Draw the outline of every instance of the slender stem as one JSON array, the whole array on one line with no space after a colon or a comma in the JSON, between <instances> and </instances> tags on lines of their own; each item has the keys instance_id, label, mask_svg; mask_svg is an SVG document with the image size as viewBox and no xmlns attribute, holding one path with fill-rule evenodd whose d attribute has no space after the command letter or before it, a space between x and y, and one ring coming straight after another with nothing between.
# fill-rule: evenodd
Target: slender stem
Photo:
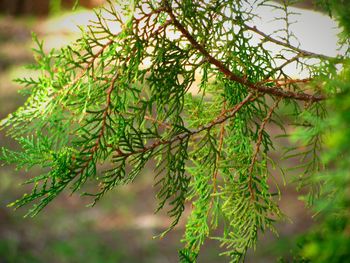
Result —
<instances>
[{"instance_id":1,"label":"slender stem","mask_svg":"<svg viewBox=\"0 0 350 263\"><path fill-rule=\"evenodd\" d=\"M225 122L221 123L220 128L219 140L218 151L216 156L215 167L213 175L213 180L212 178L213 184L213 193L216 193L217 191L217 179L219 171L219 165L221 152L223 144L225 129ZM221 113L221 115L223 115L225 114L226 102L227 101L224 101Z\"/></svg>"},{"instance_id":2,"label":"slender stem","mask_svg":"<svg viewBox=\"0 0 350 263\"><path fill-rule=\"evenodd\" d=\"M115 84L118 78L119 74L115 74L113 78L109 87L106 92L106 104L102 119L101 128L94 145L89 151L89 156L85 163L76 173L82 175L84 171L88 168L89 164L94 158L94 157L100 146L101 140L104 135L106 127L108 114L109 114L111 103L111 99L112 93L115 87Z\"/></svg>"},{"instance_id":3,"label":"slender stem","mask_svg":"<svg viewBox=\"0 0 350 263\"><path fill-rule=\"evenodd\" d=\"M163 127L167 129L171 129L172 128L171 124L158 120L155 118L154 117L145 115L144 118L145 120L149 120L150 121L154 124L158 124L161 127Z\"/></svg>"},{"instance_id":4,"label":"slender stem","mask_svg":"<svg viewBox=\"0 0 350 263\"><path fill-rule=\"evenodd\" d=\"M266 125L271 118L274 111L277 107L279 102L280 102L280 99L277 99L271 107L267 115L263 120L258 131L258 137L254 153L251 162L248 172L249 179L248 180L248 186L251 196L252 201L254 199L253 182L253 174L254 166L257 160L258 155L262 141L263 137L263 132L265 128Z\"/></svg>"}]
</instances>

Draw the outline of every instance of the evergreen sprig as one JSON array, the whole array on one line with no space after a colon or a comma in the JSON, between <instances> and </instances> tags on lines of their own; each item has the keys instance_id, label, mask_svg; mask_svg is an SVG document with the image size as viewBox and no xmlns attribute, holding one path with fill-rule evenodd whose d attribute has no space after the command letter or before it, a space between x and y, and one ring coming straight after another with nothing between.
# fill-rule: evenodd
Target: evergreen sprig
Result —
<instances>
[{"instance_id":1,"label":"evergreen sprig","mask_svg":"<svg viewBox=\"0 0 350 263\"><path fill-rule=\"evenodd\" d=\"M348 58L348 54L334 58L304 50L290 44L295 36L290 29L292 13L288 7L296 1L282 1L282 6L266 0L196 1L147 1L139 0L124 4L118 1L110 1L108 6L96 11L96 18L75 43L64 48L45 53L42 43L34 36L37 47L34 51L37 62L32 68L42 73L37 79L25 78L17 80L25 87L24 94L29 94L26 103L2 122L1 127L7 129L9 136L16 138L22 148L19 152L3 148L0 159L19 168L42 167L44 172L28 181L34 185L33 191L10 205L17 208L30 203L35 204L28 214L34 216L66 188L94 197L94 204L107 192L120 185L133 182L149 161L154 160L156 164L155 186L158 191L159 205L157 211L166 207L173 222L161 236L176 226L184 211L187 201L193 205L188 219L183 240L185 248L179 252L181 262L194 262L205 240L210 237L218 240L225 249L222 255L228 255L233 263L244 259L247 249L255 246L259 234L268 229L275 232L274 222L284 217L270 182L272 176L269 167L273 162L269 154L274 145L267 124L273 123L283 128L289 124L278 115L278 109L287 105L296 124L306 128L303 151L296 147L286 151L287 158L302 156L301 165L306 170L301 174L302 185L313 184L311 175L320 171L321 131L326 125L321 125L326 117L324 101L341 91L322 88L323 79L335 79L337 75L336 64L343 65ZM267 35L252 24L257 15L254 10L262 5L283 10L284 16L277 18L286 22L278 32L285 32L282 38L275 37L277 32ZM308 73L308 78L296 79L286 73L285 68L293 62L299 70ZM87 181L96 181L96 191L87 193L82 189ZM281 47L281 54L276 54L264 47L267 42ZM220 225L224 226L222 236L216 236L213 231ZM105 170L99 168L100 163L108 163L110 167ZM259 38L258 44L251 41L252 37ZM121 28L117 34L115 28Z\"/></svg>"}]
</instances>

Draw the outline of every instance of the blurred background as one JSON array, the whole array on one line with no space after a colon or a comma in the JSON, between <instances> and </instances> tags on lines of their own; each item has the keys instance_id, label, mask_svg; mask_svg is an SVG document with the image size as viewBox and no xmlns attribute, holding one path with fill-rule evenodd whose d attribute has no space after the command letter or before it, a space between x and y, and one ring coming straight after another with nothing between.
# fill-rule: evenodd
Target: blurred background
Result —
<instances>
[{"instance_id":1,"label":"blurred background","mask_svg":"<svg viewBox=\"0 0 350 263\"><path fill-rule=\"evenodd\" d=\"M22 171L15 171L11 166L0 167L0 263L43 262L58 263L73 262L145 262L158 263L177 262L177 250L181 248L180 240L184 230L184 221L180 222L179 226L162 239L152 238L163 231L171 222L165 214L153 214L156 207L155 191L152 185L152 170L145 171L132 185L118 188L108 194L93 208L86 207L89 201L77 195L71 195L67 191L62 194L35 218L23 218L27 208L14 211L6 206L21 196L28 188L19 184L31 175ZM19 87L12 79L34 73L24 68L26 64L33 62L31 32L35 32L45 43L46 49L57 48L69 43L78 37L80 32L76 24L84 25L94 17L92 8L103 4L104 0L80 0L80 7L73 12L72 8L74 0L0 0L0 120L13 111L24 102L25 98L18 94ZM295 185L284 186L281 179L277 177L280 182L282 193L281 208L290 219L278 224L279 238L270 233L262 235L255 252L248 255L247 262L273 262L280 255L289 253L295 244L296 235L308 229L312 223L312 217L304 207L304 203L298 200L298 194L295 190ZM216 256L220 248L216 242L208 241L203 249L198 262L228 262L228 258ZM0 146L16 148L16 144L0 130ZM279 139L280 147L288 142ZM279 146L274 156L279 157ZM29 173L36 173L35 169ZM308 2L302 6L308 6ZM288 182L292 178L286 178Z\"/></svg>"}]
</instances>

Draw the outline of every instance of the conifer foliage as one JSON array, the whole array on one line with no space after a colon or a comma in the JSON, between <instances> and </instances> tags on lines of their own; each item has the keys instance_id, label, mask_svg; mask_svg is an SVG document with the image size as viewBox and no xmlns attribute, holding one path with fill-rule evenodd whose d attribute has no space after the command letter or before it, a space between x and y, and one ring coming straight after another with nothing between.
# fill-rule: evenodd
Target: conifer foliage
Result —
<instances>
[{"instance_id":1,"label":"conifer foliage","mask_svg":"<svg viewBox=\"0 0 350 263\"><path fill-rule=\"evenodd\" d=\"M159 202L158 210L165 209L173 221L163 235L175 227L186 208L191 209L183 238L184 248L179 253L180 262L195 262L201 247L207 238L216 238L223 248L223 253L234 263L243 260L248 248L254 247L259 233L269 230L274 231L274 222L284 217L278 206L278 185L274 186L270 169L275 165L269 154L275 144L267 129L270 122L284 128L291 122L305 128L302 140L306 147L297 147L286 150L286 157L302 156L300 181L310 190L309 201L317 197L321 183L309 178L324 168L319 156L322 146L322 135L326 113L326 100L342 92L346 85L324 85L326 80L337 80L340 68L347 69L348 51L343 56L331 57L298 48L290 26L292 13L288 7L296 1L236 0L228 1L178 0L138 1L110 1L108 6L96 11L96 18L75 43L64 48L45 53L43 43L34 36L36 64L30 68L42 72L38 78L25 78L16 80L25 87L22 91L28 98L23 106L3 120L0 126L23 147L20 152L2 148L0 158L6 164L14 164L20 169L29 169L36 165L42 167L43 173L25 182L33 185L33 190L10 205L16 208L29 204L33 205L27 215L34 216L64 190L82 193L93 197L96 203L107 192L121 185L132 183L151 159L156 164L154 181ZM253 23L257 17L255 11L260 5L279 11L285 27L268 34L263 32ZM297 79L289 75L285 69L289 65L293 65L307 76ZM279 108L288 109L288 122L278 116ZM96 185L96 191L86 192L83 186L89 181ZM277 53L267 49L270 44L280 49ZM219 225L224 229L220 236L215 230ZM347 48L349 43L344 36L342 44Z\"/></svg>"}]
</instances>

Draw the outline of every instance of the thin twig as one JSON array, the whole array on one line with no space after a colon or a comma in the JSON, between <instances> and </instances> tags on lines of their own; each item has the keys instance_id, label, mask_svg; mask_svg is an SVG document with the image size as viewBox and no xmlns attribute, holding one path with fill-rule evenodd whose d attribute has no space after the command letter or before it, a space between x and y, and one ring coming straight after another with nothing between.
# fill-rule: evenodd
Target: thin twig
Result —
<instances>
[{"instance_id":1,"label":"thin twig","mask_svg":"<svg viewBox=\"0 0 350 263\"><path fill-rule=\"evenodd\" d=\"M259 82L259 84L263 84L271 82L274 82L276 86L277 87L281 87L293 84L297 84L306 83L310 82L312 79L310 78L306 78L304 79L267 79L263 81Z\"/></svg>"},{"instance_id":2,"label":"thin twig","mask_svg":"<svg viewBox=\"0 0 350 263\"><path fill-rule=\"evenodd\" d=\"M274 111L277 107L279 102L280 102L280 99L277 99L272 106L271 106L267 115L263 120L258 131L258 136L256 145L254 153L251 162L248 172L249 179L248 180L248 187L251 195L252 201L254 198L254 193L252 184L253 178L253 172L254 166L257 160L258 155L262 141L263 136L263 132L265 128L266 125L271 118Z\"/></svg>"},{"instance_id":3,"label":"thin twig","mask_svg":"<svg viewBox=\"0 0 350 263\"><path fill-rule=\"evenodd\" d=\"M213 184L213 193L215 194L217 191L217 179L219 171L219 165L221 152L223 144L225 129L225 123L223 122L220 127L219 142L218 149L216 157L215 167L212 180ZM222 116L225 112L226 104L226 101L224 100L222 109L221 114Z\"/></svg>"},{"instance_id":4,"label":"thin twig","mask_svg":"<svg viewBox=\"0 0 350 263\"><path fill-rule=\"evenodd\" d=\"M104 112L102 117L101 128L94 145L89 151L89 156L85 163L79 170L79 171L76 173L81 175L88 167L90 162L93 160L94 156L98 150L100 146L101 140L104 135L107 123L107 118L110 110L111 100L112 93L115 87L115 82L117 81L119 74L115 74L113 78L109 87L106 92L106 104Z\"/></svg>"},{"instance_id":5,"label":"thin twig","mask_svg":"<svg viewBox=\"0 0 350 263\"><path fill-rule=\"evenodd\" d=\"M266 79L268 79L268 78L273 76L276 72L281 71L283 73L282 69L288 65L296 61L300 61L298 60L303 56L299 54L290 59L287 59L284 63L279 66L275 68L270 72L267 75Z\"/></svg>"},{"instance_id":6,"label":"thin twig","mask_svg":"<svg viewBox=\"0 0 350 263\"><path fill-rule=\"evenodd\" d=\"M115 158L122 157L127 158L132 155L137 154L143 153L154 150L156 148L162 145L172 144L177 141L181 141L186 138L195 135L204 131L209 130L216 125L222 124L224 122L228 119L232 118L244 105L255 100L257 97L250 93L238 104L234 107L229 110L225 116L221 116L221 115L216 118L211 122L201 127L196 130L184 132L168 140L161 139L154 142L150 145L135 151L126 153L118 149L116 150L117 154L113 156Z\"/></svg>"},{"instance_id":7,"label":"thin twig","mask_svg":"<svg viewBox=\"0 0 350 263\"><path fill-rule=\"evenodd\" d=\"M158 120L151 116L149 116L145 115L144 118L145 119L151 121L152 123L157 124L162 127L165 127L166 129L170 129L172 128L171 124L164 122Z\"/></svg>"},{"instance_id":8,"label":"thin twig","mask_svg":"<svg viewBox=\"0 0 350 263\"><path fill-rule=\"evenodd\" d=\"M278 45L283 46L296 52L301 56L304 57L313 57L328 60L339 60L339 59L325 55L316 53L301 49L290 44L276 39L266 34L260 30L255 26L250 26L244 23L241 24L245 27L245 28L258 34L268 41Z\"/></svg>"}]
</instances>

